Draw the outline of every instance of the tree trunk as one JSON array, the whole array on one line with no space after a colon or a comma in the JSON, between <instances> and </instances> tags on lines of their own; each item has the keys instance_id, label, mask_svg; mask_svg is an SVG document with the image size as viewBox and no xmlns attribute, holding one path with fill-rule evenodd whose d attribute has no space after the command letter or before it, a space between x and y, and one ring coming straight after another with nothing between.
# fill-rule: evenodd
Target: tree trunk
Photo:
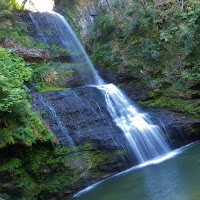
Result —
<instances>
[{"instance_id":1,"label":"tree trunk","mask_svg":"<svg viewBox=\"0 0 200 200\"><path fill-rule=\"evenodd\" d=\"M22 5L20 6L24 7L28 0L23 0Z\"/></svg>"}]
</instances>

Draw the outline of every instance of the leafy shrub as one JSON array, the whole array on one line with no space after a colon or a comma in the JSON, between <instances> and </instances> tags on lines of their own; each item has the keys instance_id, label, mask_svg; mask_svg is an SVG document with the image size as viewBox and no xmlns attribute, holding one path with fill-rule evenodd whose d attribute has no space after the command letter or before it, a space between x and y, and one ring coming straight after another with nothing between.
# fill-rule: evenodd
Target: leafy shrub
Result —
<instances>
[{"instance_id":1,"label":"leafy shrub","mask_svg":"<svg viewBox=\"0 0 200 200\"><path fill-rule=\"evenodd\" d=\"M38 140L44 141L48 141L52 138L52 134L46 128L40 118L38 114L30 111L30 104L27 93L27 89L24 85L24 81L28 81L31 77L32 73L31 69L23 64L24 61L15 54L1 47L0 48L0 141L1 139L0 149L8 144L13 144L19 142L27 145L31 145Z\"/></svg>"},{"instance_id":2,"label":"leafy shrub","mask_svg":"<svg viewBox=\"0 0 200 200\"><path fill-rule=\"evenodd\" d=\"M12 112L18 110L27 109L29 108L29 104L27 100L27 96L26 91L28 90L24 87L23 82L24 81L28 81L29 78L30 80L31 74L31 69L27 67L23 64L23 60L20 58L15 54L1 47L0 48L0 111Z\"/></svg>"}]
</instances>

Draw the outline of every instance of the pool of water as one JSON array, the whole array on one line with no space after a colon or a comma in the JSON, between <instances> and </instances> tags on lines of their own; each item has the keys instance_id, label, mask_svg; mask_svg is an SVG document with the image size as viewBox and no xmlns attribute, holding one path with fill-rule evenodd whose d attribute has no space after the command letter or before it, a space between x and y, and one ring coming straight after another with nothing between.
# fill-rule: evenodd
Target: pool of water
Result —
<instances>
[{"instance_id":1,"label":"pool of water","mask_svg":"<svg viewBox=\"0 0 200 200\"><path fill-rule=\"evenodd\" d=\"M132 168L116 175L79 192L78 194L64 198L63 200L200 200L200 143L197 142L190 145L188 145L180 149L174 151L164 157L159 158L143 164Z\"/></svg>"}]
</instances>

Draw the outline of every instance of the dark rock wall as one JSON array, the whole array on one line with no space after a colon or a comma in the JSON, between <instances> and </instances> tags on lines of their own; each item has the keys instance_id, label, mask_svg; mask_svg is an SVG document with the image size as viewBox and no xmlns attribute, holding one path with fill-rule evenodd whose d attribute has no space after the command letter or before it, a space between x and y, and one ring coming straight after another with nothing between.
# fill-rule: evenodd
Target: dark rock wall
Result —
<instances>
[{"instance_id":1,"label":"dark rock wall","mask_svg":"<svg viewBox=\"0 0 200 200\"><path fill-rule=\"evenodd\" d=\"M122 150L126 153L130 160L130 164L136 162L134 158L129 154L129 146L122 131L116 126L106 107L105 98L101 91L93 87L83 87L79 88L69 89L66 90L41 93L33 93L32 95L34 108L39 111L51 129L54 133L60 143L65 142L66 139L69 142L65 136L66 132L72 140L74 145L82 145L86 142L90 143L94 148L101 149L106 149L110 151L117 150ZM65 130L61 130L64 126ZM60 120L62 124L59 123Z\"/></svg>"},{"instance_id":2,"label":"dark rock wall","mask_svg":"<svg viewBox=\"0 0 200 200\"><path fill-rule=\"evenodd\" d=\"M67 141L69 142L65 135L67 133L73 141L73 145L82 145L86 142L90 142L94 148L101 149L116 150L118 149L125 150L130 160L133 155L129 155L129 146L122 132L115 124L107 109L105 98L101 91L94 87L89 87L87 86L78 88L56 91L40 93L33 93L32 95L34 108L39 111L43 118L54 133L60 143ZM197 139L195 135L188 135L188 132L192 126L196 126L198 124L199 120L188 118L169 110L147 109L143 107L141 112L147 112L153 122L162 128L170 144L172 149L179 147ZM132 163L133 165L135 161L133 157ZM65 130L61 130L63 126Z\"/></svg>"}]
</instances>

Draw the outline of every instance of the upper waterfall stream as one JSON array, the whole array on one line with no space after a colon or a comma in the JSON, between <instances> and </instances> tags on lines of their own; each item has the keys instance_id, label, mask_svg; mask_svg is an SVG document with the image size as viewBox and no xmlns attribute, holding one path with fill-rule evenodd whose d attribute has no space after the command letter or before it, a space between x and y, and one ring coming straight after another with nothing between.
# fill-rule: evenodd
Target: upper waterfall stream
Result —
<instances>
[{"instance_id":1,"label":"upper waterfall stream","mask_svg":"<svg viewBox=\"0 0 200 200\"><path fill-rule=\"evenodd\" d=\"M122 131L129 144L131 150L133 155L137 159L140 164L150 159L157 157L170 151L170 149L166 141L165 136L161 129L156 125L152 124L147 114L140 112L138 108L128 99L118 87L113 84L106 84L94 68L88 56L79 40L73 31L69 24L64 17L57 13L44 13L39 16L36 14L29 14L37 30L39 36L41 40L48 43L48 38L45 38L41 32L44 22L51 29L56 30L56 33L61 42L61 46L69 50L72 55L72 59L74 63L81 63L83 69L89 69L90 73L85 81L85 85L90 85L97 88L104 94L107 108L115 123ZM68 134L66 130L66 134Z\"/></svg>"}]
</instances>

